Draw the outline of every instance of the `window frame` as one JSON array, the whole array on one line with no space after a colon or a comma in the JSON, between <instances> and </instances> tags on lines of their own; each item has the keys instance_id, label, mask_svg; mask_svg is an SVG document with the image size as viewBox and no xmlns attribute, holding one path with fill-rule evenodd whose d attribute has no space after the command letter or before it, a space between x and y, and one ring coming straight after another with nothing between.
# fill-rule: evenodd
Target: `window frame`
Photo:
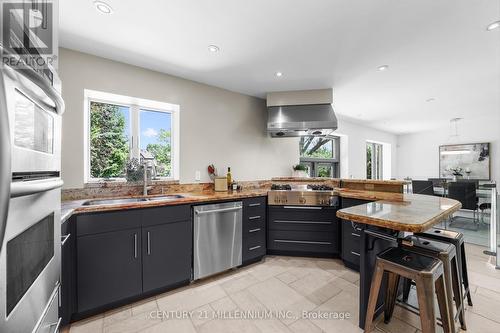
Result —
<instances>
[{"instance_id":1,"label":"window frame","mask_svg":"<svg viewBox=\"0 0 500 333\"><path fill-rule=\"evenodd\" d=\"M366 141L365 152L365 157L369 146L371 147L372 152L371 157L372 161L371 166L371 178L368 178L368 159L366 159L366 173L367 171L366 177L367 179L378 180L382 180L384 176L383 164L384 154L384 144L372 141Z\"/></svg>"},{"instance_id":2,"label":"window frame","mask_svg":"<svg viewBox=\"0 0 500 333\"><path fill-rule=\"evenodd\" d=\"M336 178L340 177L340 136L329 136L323 138L330 139L333 143L332 151L334 157L326 159L322 158L312 157L307 157L299 156L299 164L308 166L309 168L311 178L312 177L318 177L319 166L324 165L330 165L332 168L332 178Z\"/></svg>"},{"instance_id":3,"label":"window frame","mask_svg":"<svg viewBox=\"0 0 500 333\"><path fill-rule=\"evenodd\" d=\"M117 182L127 182L126 178L119 177L113 178L100 178L92 177L90 173L90 147L90 106L92 102L110 104L129 108L129 117L130 121L129 128L129 158L136 158L140 159L140 115L141 111L159 112L171 114L171 168L172 172L171 177L158 177L152 181L179 181L180 139L180 109L179 105L137 98L84 89L84 122L85 126L84 143L84 154L85 172L84 183Z\"/></svg>"}]
</instances>

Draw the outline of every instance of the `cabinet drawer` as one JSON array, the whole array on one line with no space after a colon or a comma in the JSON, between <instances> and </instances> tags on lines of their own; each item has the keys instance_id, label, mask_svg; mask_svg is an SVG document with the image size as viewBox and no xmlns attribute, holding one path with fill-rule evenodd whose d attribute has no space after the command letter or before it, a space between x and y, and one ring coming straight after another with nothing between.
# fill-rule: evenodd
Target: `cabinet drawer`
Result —
<instances>
[{"instance_id":1,"label":"cabinet drawer","mask_svg":"<svg viewBox=\"0 0 500 333\"><path fill-rule=\"evenodd\" d=\"M333 232L322 232L300 231L278 231L270 230L268 236L268 249L277 250L299 252L333 253L338 253L339 251L337 238L337 234Z\"/></svg>"},{"instance_id":2,"label":"cabinet drawer","mask_svg":"<svg viewBox=\"0 0 500 333\"><path fill-rule=\"evenodd\" d=\"M337 209L321 207L306 207L284 206L269 206L269 220L286 220L309 221L327 221L327 222L336 220L336 211Z\"/></svg>"},{"instance_id":3,"label":"cabinet drawer","mask_svg":"<svg viewBox=\"0 0 500 333\"><path fill-rule=\"evenodd\" d=\"M343 248L342 258L343 260L348 262L352 264L350 265L353 266L359 267L360 263L360 256L359 249L357 252L356 249L348 248L349 249Z\"/></svg>"},{"instance_id":4,"label":"cabinet drawer","mask_svg":"<svg viewBox=\"0 0 500 333\"><path fill-rule=\"evenodd\" d=\"M354 227L350 221L342 220L342 259L350 263L355 266L359 266L360 262L360 243L361 231Z\"/></svg>"},{"instance_id":5,"label":"cabinet drawer","mask_svg":"<svg viewBox=\"0 0 500 333\"><path fill-rule=\"evenodd\" d=\"M269 221L269 229L272 230L308 231L325 232L336 232L338 229L338 221L334 218L328 221L314 220L313 219L307 220L294 220L292 216L282 219L273 219Z\"/></svg>"},{"instance_id":6,"label":"cabinet drawer","mask_svg":"<svg viewBox=\"0 0 500 333\"><path fill-rule=\"evenodd\" d=\"M76 218L76 226L77 236L81 236L123 230L140 227L141 223L141 210L133 209L135 210L128 210L108 212L93 213L82 215L78 215Z\"/></svg>"},{"instance_id":7,"label":"cabinet drawer","mask_svg":"<svg viewBox=\"0 0 500 333\"><path fill-rule=\"evenodd\" d=\"M244 220L246 217L259 216L265 217L266 213L266 203L267 197L258 197L254 198L248 198L243 200L243 214Z\"/></svg>"},{"instance_id":8,"label":"cabinet drawer","mask_svg":"<svg viewBox=\"0 0 500 333\"><path fill-rule=\"evenodd\" d=\"M244 216L243 219L243 233L244 237L250 230L261 228L263 231L266 227L266 223L265 216L263 215L256 215L254 216Z\"/></svg>"},{"instance_id":9,"label":"cabinet drawer","mask_svg":"<svg viewBox=\"0 0 500 333\"><path fill-rule=\"evenodd\" d=\"M142 210L142 221L143 219L142 226L148 226L170 223L188 220L192 219L191 218L191 209L190 205L178 205L174 206L170 206L150 208Z\"/></svg>"},{"instance_id":10,"label":"cabinet drawer","mask_svg":"<svg viewBox=\"0 0 500 333\"><path fill-rule=\"evenodd\" d=\"M256 235L262 235L265 239L265 232L266 232L264 220L259 222L258 221L254 224L250 225L245 225L243 229L243 238L247 238Z\"/></svg>"},{"instance_id":11,"label":"cabinet drawer","mask_svg":"<svg viewBox=\"0 0 500 333\"><path fill-rule=\"evenodd\" d=\"M243 239L242 246L243 247L242 252L242 258L243 262L260 257L266 254L266 241L265 232L260 232L262 233L257 233Z\"/></svg>"}]
</instances>

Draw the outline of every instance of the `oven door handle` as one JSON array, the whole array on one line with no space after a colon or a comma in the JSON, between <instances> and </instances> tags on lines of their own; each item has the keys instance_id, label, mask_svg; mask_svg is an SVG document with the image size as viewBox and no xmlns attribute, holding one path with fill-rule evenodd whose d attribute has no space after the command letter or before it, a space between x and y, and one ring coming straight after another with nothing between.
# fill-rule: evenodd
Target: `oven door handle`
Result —
<instances>
[{"instance_id":1,"label":"oven door handle","mask_svg":"<svg viewBox=\"0 0 500 333\"><path fill-rule=\"evenodd\" d=\"M63 182L59 177L58 179L44 180L31 181L19 182L15 182L11 183L11 189L10 187L11 192L10 197L12 198L30 195L48 191L62 187Z\"/></svg>"}]
</instances>

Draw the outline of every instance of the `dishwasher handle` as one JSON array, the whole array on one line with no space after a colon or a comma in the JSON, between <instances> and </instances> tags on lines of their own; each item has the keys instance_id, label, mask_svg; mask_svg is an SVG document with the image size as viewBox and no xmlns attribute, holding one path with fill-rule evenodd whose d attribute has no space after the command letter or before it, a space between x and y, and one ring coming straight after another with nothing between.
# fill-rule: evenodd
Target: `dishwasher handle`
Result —
<instances>
[{"instance_id":1,"label":"dishwasher handle","mask_svg":"<svg viewBox=\"0 0 500 333\"><path fill-rule=\"evenodd\" d=\"M213 213L228 212L233 211L242 210L242 207L240 206L236 207L234 207L218 209L205 211L201 211L195 210L195 213L199 215L211 214Z\"/></svg>"}]
</instances>

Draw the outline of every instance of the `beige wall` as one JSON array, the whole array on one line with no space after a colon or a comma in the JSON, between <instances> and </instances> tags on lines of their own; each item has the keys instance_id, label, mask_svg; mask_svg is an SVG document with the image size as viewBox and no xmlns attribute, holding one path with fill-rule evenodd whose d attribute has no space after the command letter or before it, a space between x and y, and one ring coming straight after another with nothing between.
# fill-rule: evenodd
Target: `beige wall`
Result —
<instances>
[{"instance_id":1,"label":"beige wall","mask_svg":"<svg viewBox=\"0 0 500 333\"><path fill-rule=\"evenodd\" d=\"M266 179L277 176L289 176L291 165L298 162L298 140L293 138L270 139L266 132L267 113L264 100L172 76L66 49L59 49L59 71L63 86L63 97L66 103L66 111L63 118L62 155L62 174L66 189L83 187L84 174L84 89L88 89L176 104L180 105L180 182L185 183L195 182L195 172L200 169L203 182L208 181L206 166L212 162L224 172L227 166L231 166L233 178L237 180L251 180Z\"/></svg>"}]
</instances>

